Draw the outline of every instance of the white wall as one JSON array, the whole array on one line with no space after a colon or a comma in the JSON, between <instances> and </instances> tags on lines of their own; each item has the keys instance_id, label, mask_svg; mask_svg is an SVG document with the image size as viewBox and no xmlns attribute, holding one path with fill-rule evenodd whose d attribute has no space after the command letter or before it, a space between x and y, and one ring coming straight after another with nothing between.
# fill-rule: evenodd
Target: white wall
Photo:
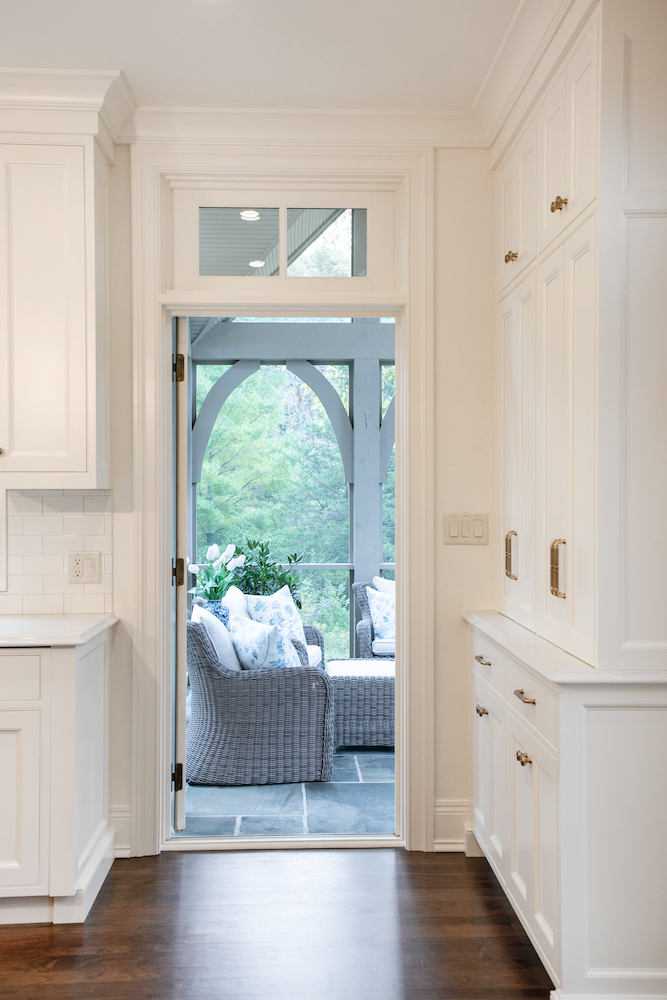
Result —
<instances>
[{"instance_id":1,"label":"white wall","mask_svg":"<svg viewBox=\"0 0 667 1000\"><path fill-rule=\"evenodd\" d=\"M437 620L436 631L436 805L435 828L436 849L461 849L469 809L471 746L471 705L468 633L461 616L465 610L493 608L492 559L495 548L494 517L490 518L490 546L445 546L442 542L442 514L446 511L468 510L493 513L494 491L493 388L493 176L489 167L489 153L484 150L439 150L436 161L436 383L437 415L436 438L436 508L439 518L433 543L436 551Z\"/></svg>"}]
</instances>

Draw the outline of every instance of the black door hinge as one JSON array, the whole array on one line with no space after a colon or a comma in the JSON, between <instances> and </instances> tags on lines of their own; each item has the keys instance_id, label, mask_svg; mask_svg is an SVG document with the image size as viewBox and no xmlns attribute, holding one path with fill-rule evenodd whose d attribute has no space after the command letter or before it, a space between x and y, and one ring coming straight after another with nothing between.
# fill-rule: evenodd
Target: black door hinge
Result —
<instances>
[{"instance_id":1,"label":"black door hinge","mask_svg":"<svg viewBox=\"0 0 667 1000\"><path fill-rule=\"evenodd\" d=\"M183 382L185 378L185 358L183 354L178 354L176 355L172 355L172 381Z\"/></svg>"},{"instance_id":2,"label":"black door hinge","mask_svg":"<svg viewBox=\"0 0 667 1000\"><path fill-rule=\"evenodd\" d=\"M173 766L171 778L175 793L183 789L183 763L178 763Z\"/></svg>"},{"instance_id":3,"label":"black door hinge","mask_svg":"<svg viewBox=\"0 0 667 1000\"><path fill-rule=\"evenodd\" d=\"M177 558L172 563L172 585L180 586L184 584L185 570L184 558Z\"/></svg>"}]
</instances>

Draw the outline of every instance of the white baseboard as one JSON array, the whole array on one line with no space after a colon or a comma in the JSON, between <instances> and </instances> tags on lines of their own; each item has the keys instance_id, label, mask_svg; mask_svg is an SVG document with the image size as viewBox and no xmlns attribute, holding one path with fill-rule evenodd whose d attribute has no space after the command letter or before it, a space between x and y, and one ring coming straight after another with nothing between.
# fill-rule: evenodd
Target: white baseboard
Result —
<instances>
[{"instance_id":1,"label":"white baseboard","mask_svg":"<svg viewBox=\"0 0 667 1000\"><path fill-rule=\"evenodd\" d=\"M18 897L0 898L0 925L15 924L53 923L53 900L45 895L38 897Z\"/></svg>"},{"instance_id":2,"label":"white baseboard","mask_svg":"<svg viewBox=\"0 0 667 1000\"><path fill-rule=\"evenodd\" d=\"M131 858L131 811L129 806L112 806L110 810L109 823L115 834L115 858Z\"/></svg>"},{"instance_id":3,"label":"white baseboard","mask_svg":"<svg viewBox=\"0 0 667 1000\"><path fill-rule=\"evenodd\" d=\"M466 847L465 825L468 820L470 805L468 800L442 799L436 800L434 815L434 852L464 852Z\"/></svg>"},{"instance_id":4,"label":"white baseboard","mask_svg":"<svg viewBox=\"0 0 667 1000\"><path fill-rule=\"evenodd\" d=\"M550 1000L667 1000L667 992L653 993L648 994L644 992L640 992L632 994L604 993L593 992L587 993L573 993L565 992L560 989L557 989L550 992Z\"/></svg>"},{"instance_id":5,"label":"white baseboard","mask_svg":"<svg viewBox=\"0 0 667 1000\"><path fill-rule=\"evenodd\" d=\"M485 856L483 851L476 839L473 833L472 824L468 822L465 825L465 851L466 857L477 858Z\"/></svg>"},{"instance_id":6,"label":"white baseboard","mask_svg":"<svg viewBox=\"0 0 667 1000\"><path fill-rule=\"evenodd\" d=\"M72 897L54 897L53 902L53 923L80 923L84 922L114 861L114 831L107 826L102 835L98 839L94 850L89 853L79 876L79 888Z\"/></svg>"}]
</instances>

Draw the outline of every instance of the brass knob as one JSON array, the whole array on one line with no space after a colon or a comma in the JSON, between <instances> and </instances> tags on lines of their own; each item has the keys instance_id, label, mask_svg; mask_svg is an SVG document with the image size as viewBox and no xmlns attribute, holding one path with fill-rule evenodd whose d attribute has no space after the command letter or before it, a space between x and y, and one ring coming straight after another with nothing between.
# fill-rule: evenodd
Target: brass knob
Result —
<instances>
[{"instance_id":1,"label":"brass knob","mask_svg":"<svg viewBox=\"0 0 667 1000\"><path fill-rule=\"evenodd\" d=\"M488 710L480 705L476 705L476 712L478 716L483 717L484 715L488 715Z\"/></svg>"},{"instance_id":2,"label":"brass knob","mask_svg":"<svg viewBox=\"0 0 667 1000\"><path fill-rule=\"evenodd\" d=\"M532 763L532 759L525 752L517 751L516 756L517 761L521 764L522 767L527 764Z\"/></svg>"},{"instance_id":3,"label":"brass knob","mask_svg":"<svg viewBox=\"0 0 667 1000\"><path fill-rule=\"evenodd\" d=\"M0 447L0 457L3 453L4 455L4 450Z\"/></svg>"},{"instance_id":4,"label":"brass knob","mask_svg":"<svg viewBox=\"0 0 667 1000\"><path fill-rule=\"evenodd\" d=\"M506 264L517 259L518 254L510 250L504 257L504 261Z\"/></svg>"},{"instance_id":5,"label":"brass knob","mask_svg":"<svg viewBox=\"0 0 667 1000\"><path fill-rule=\"evenodd\" d=\"M488 661L484 659L482 655L477 655L473 658L481 664L486 666L491 665L491 661Z\"/></svg>"},{"instance_id":6,"label":"brass knob","mask_svg":"<svg viewBox=\"0 0 667 1000\"><path fill-rule=\"evenodd\" d=\"M555 200L551 204L551 212L554 213L557 211L562 211L563 207L567 205L569 199L557 196Z\"/></svg>"}]
</instances>

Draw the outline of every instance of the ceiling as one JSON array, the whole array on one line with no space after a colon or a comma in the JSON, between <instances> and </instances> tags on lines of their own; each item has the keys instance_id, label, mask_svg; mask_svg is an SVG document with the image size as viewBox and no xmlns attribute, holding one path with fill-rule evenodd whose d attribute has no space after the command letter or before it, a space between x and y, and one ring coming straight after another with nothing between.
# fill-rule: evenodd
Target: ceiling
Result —
<instances>
[{"instance_id":1,"label":"ceiling","mask_svg":"<svg viewBox=\"0 0 667 1000\"><path fill-rule=\"evenodd\" d=\"M0 65L7 67L122 70L139 106L427 111L469 111L521 0L248 0L25 0L3 0L0 36Z\"/></svg>"}]
</instances>

